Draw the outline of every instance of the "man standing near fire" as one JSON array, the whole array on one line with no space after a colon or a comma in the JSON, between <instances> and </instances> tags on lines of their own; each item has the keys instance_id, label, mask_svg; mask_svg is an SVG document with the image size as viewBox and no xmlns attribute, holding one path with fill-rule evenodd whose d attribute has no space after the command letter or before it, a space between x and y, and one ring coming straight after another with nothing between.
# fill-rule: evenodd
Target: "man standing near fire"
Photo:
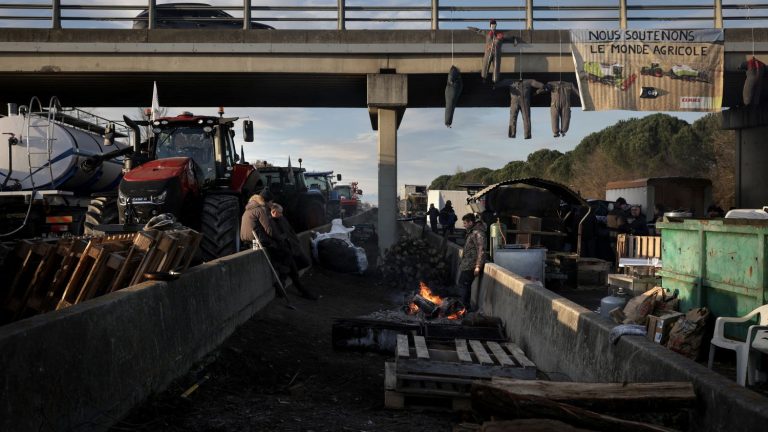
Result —
<instances>
[{"instance_id":1,"label":"man standing near fire","mask_svg":"<svg viewBox=\"0 0 768 432\"><path fill-rule=\"evenodd\" d=\"M475 309L470 307L472 283L480 274L485 262L486 234L486 226L482 221L478 220L475 215L471 213L467 213L462 218L463 225L466 231L466 237L463 249L462 257L460 263L460 275L458 283L459 294L464 304L467 309Z\"/></svg>"}]
</instances>

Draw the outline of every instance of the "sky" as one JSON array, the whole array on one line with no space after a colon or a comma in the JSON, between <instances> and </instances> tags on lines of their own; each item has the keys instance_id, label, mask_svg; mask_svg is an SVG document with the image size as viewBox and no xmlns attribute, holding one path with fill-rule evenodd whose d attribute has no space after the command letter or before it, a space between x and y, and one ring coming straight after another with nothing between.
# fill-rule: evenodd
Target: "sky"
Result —
<instances>
[{"instance_id":1,"label":"sky","mask_svg":"<svg viewBox=\"0 0 768 432\"><path fill-rule=\"evenodd\" d=\"M586 136L624 119L641 117L656 113L652 112L618 111L584 112L579 108L572 109L571 128L565 137L553 138L550 125L548 108L533 108L531 113L532 139L507 138L509 108L460 108L456 110L452 128L444 126L444 109L407 109L398 132L398 193L403 184L429 184L438 176L481 167L497 169L514 160L525 160L530 153L544 148L565 152L573 149ZM302 166L311 171L331 170L342 175L342 183L357 181L363 192L363 201L378 204L377 132L372 130L367 109L314 109L234 108L226 110L226 115L252 119L254 123L254 143L243 143L238 126L236 139L238 146L242 144L247 161L264 160L276 165L286 165L290 156L293 167L298 165L298 157L303 159ZM109 118L118 118L125 112L135 116L136 108L109 108L96 111ZM167 115L174 115L188 109L196 114L216 115L216 108L206 109L173 107L167 109ZM678 112L668 113L691 123L705 114L699 113ZM522 128L522 121L520 117L517 128ZM148 95L148 106L151 100L151 91Z\"/></svg>"},{"instance_id":2,"label":"sky","mask_svg":"<svg viewBox=\"0 0 768 432\"><path fill-rule=\"evenodd\" d=\"M540 149L550 149L565 152L573 149L586 136L624 119L644 117L654 112L620 111L584 112L579 108L573 108L570 131L565 137L553 138L550 129L549 108L532 108L532 140L507 138L509 108L458 108L451 129L444 127L444 109L407 109L398 134L398 192L406 184L428 184L438 176L481 167L497 169L514 160L525 160L530 153ZM227 108L227 115L253 119L255 127L255 143L243 143L246 161L265 160L278 165L287 163L289 156L294 166L302 157L304 167L310 170L332 170L343 175L343 182L357 181L363 192L363 200L374 204L378 202L377 132L372 130L367 109L305 109ZM619 23L612 21L587 23L578 21L580 12L559 12L559 6L588 5L616 6L617 0L535 0L536 6L552 6L555 11L537 12L539 17L562 17L555 21L538 21L536 29L616 28ZM635 27L654 25L659 27L712 28L711 11L653 12L635 11L633 16L660 14L708 17L699 21L636 21ZM130 27L139 10L115 10L112 15L125 17L125 21L63 21L64 27ZM306 5L335 6L338 0L252 0L252 6L299 6ZM440 6L524 6L526 0L479 0L473 1L441 0ZM430 0L347 0L347 6L395 5L428 6ZM350 22L346 28L427 28L427 23L370 23ZM278 28L335 28L334 21L316 22L267 21ZM99 114L112 119L120 119L124 113L135 118L139 113L135 106L119 109L95 109ZM45 27L50 24L44 20L19 22L0 19L0 27ZM200 114L216 115L216 108L167 107L167 115L174 115L185 110ZM488 12L476 12L482 23L462 22L440 24L442 28L463 28L468 25L484 26ZM141 5L142 0L95 0L81 3L108 5ZM194 0L217 5L242 7L242 0ZM705 114L701 113L679 112L669 113L691 123ZM668 0L628 0L629 5L668 5ZM730 22L732 27L765 26L766 23L747 20ZM45 14L44 10L4 11L5 16ZM65 16L105 15L104 11L65 11ZM288 12L254 11L254 17L287 16ZM748 17L754 12L746 7L728 13ZM678 0L675 5L701 5L702 1ZM520 16L515 12L498 12L496 18ZM310 12L314 16L335 17L335 12ZM499 28L516 28L521 24L509 21ZM151 88L147 88L147 107L151 102ZM28 0L28 2L49 4L49 0ZM399 16L412 16L405 12L394 12ZM234 16L243 16L234 10L228 10ZM158 5L175 0L158 0ZM737 2L749 6L752 0ZM592 17L604 12L590 11ZM158 88L161 103L163 90ZM518 128L522 128L522 120L518 119ZM565 22L569 17L576 21ZM726 5L735 1L725 0Z\"/></svg>"}]
</instances>

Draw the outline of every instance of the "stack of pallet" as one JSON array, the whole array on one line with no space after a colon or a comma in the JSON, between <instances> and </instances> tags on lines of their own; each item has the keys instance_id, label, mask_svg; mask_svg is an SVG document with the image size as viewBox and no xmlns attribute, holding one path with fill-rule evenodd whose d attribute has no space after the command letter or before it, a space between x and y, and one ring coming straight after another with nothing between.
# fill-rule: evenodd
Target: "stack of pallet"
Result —
<instances>
[{"instance_id":1,"label":"stack of pallet","mask_svg":"<svg viewBox=\"0 0 768 432\"><path fill-rule=\"evenodd\" d=\"M436 341L427 341L423 336L399 334L397 340L396 361L385 363L385 405L390 408L403 408L443 406L454 410L465 411L471 410L471 387L474 380L490 380L493 376L531 380L536 378L536 367L515 343L476 340L457 338L449 345Z\"/></svg>"},{"instance_id":2,"label":"stack of pallet","mask_svg":"<svg viewBox=\"0 0 768 432\"><path fill-rule=\"evenodd\" d=\"M174 271L178 272L187 269L197 251L202 234L190 229L183 230L153 231L93 237L73 237L49 240L24 240L18 243L14 251L5 260L6 273L11 268L16 272L5 279L4 284L11 283L0 290L0 307L3 322L13 321L32 315L60 309L145 281L148 274Z\"/></svg>"}]
</instances>

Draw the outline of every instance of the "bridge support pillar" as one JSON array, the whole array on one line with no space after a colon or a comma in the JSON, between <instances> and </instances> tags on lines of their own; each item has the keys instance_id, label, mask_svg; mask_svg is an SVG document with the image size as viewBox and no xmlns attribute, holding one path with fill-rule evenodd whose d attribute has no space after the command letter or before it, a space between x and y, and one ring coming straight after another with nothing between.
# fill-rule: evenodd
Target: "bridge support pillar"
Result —
<instances>
[{"instance_id":1,"label":"bridge support pillar","mask_svg":"<svg viewBox=\"0 0 768 432\"><path fill-rule=\"evenodd\" d=\"M407 105L407 76L395 74L369 74L367 78L367 101L373 129L378 131L378 242L379 252L383 254L384 250L394 244L397 238L397 130Z\"/></svg>"},{"instance_id":2,"label":"bridge support pillar","mask_svg":"<svg viewBox=\"0 0 768 432\"><path fill-rule=\"evenodd\" d=\"M768 149L765 145L765 137L768 133L768 111L761 105L732 108L723 112L723 129L735 130L737 134L736 142L735 169L734 177L735 189L735 207L740 208L761 208L768 204L768 190L765 186L768 182L768 171L766 167L768 163Z\"/></svg>"}]
</instances>

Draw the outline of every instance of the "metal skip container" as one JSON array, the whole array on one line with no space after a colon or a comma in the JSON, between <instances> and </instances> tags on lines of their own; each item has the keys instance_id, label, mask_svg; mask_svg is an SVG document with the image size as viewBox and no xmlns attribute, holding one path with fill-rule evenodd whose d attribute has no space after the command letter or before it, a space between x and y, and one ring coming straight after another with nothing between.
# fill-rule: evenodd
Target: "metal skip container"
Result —
<instances>
[{"instance_id":1,"label":"metal skip container","mask_svg":"<svg viewBox=\"0 0 768 432\"><path fill-rule=\"evenodd\" d=\"M498 265L524 278L544 283L546 254L547 248L533 248L529 249L519 248L499 248L494 251L493 261Z\"/></svg>"}]
</instances>

